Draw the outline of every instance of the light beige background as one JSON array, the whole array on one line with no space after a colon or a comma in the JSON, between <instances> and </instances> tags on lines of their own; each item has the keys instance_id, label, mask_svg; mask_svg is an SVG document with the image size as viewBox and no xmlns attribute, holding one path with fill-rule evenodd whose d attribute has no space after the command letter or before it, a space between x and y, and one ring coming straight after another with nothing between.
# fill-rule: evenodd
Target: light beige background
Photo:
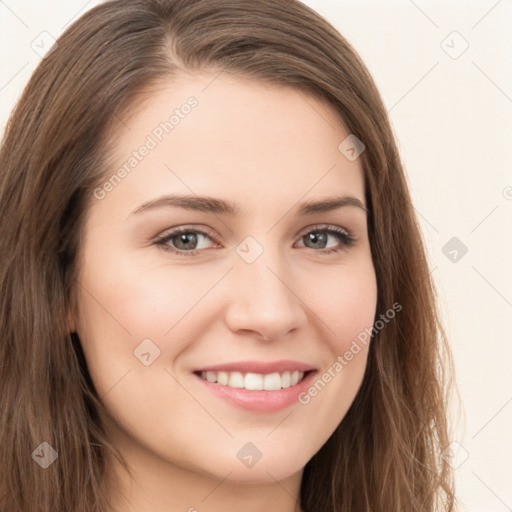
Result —
<instances>
[{"instance_id":1,"label":"light beige background","mask_svg":"<svg viewBox=\"0 0 512 512\"><path fill-rule=\"evenodd\" d=\"M428 246L432 273L441 293L441 303L456 362L458 384L463 398L463 410L454 409L453 463L457 468L458 495L465 511L502 512L512 510L512 333L512 281L510 269L512 252L512 0L432 1L421 0L361 1L307 0L307 4L333 23L358 51L373 75L386 103L406 167L415 204ZM25 0L5 0L0 3L0 129L3 133L9 113L40 58L34 49L43 31L57 38L71 21L100 2L80 0L34 2ZM445 246L455 236L459 246ZM461 242L468 248L461 258Z\"/></svg>"}]
</instances>

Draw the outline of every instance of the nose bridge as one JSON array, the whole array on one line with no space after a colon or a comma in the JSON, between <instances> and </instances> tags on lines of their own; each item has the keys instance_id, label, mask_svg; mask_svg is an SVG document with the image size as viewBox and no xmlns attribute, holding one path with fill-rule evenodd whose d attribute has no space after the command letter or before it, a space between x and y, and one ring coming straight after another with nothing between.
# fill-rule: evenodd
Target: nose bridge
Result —
<instances>
[{"instance_id":1,"label":"nose bridge","mask_svg":"<svg viewBox=\"0 0 512 512\"><path fill-rule=\"evenodd\" d=\"M296 294L291 270L287 263L286 257L281 248L270 244L271 236L267 236L265 245L249 237L238 245L232 275L234 292L228 320L232 329L237 330L241 329L259 331L265 338L272 339L282 337L289 331L301 326L305 320L305 315L302 302Z\"/></svg>"}]
</instances>

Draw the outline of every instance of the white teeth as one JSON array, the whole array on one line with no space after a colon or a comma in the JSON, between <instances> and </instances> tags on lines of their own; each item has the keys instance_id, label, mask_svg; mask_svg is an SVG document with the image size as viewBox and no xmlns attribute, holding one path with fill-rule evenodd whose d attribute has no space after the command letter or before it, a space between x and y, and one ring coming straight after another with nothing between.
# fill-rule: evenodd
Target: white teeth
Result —
<instances>
[{"instance_id":1,"label":"white teeth","mask_svg":"<svg viewBox=\"0 0 512 512\"><path fill-rule=\"evenodd\" d=\"M209 382L224 385L235 388L244 388L250 390L278 390L282 388L287 388L295 385L304 377L304 372L296 371L290 372L288 371L281 373L276 372L269 374L246 373L245 375L240 372L209 371L201 372L201 378Z\"/></svg>"},{"instance_id":2,"label":"white teeth","mask_svg":"<svg viewBox=\"0 0 512 512\"><path fill-rule=\"evenodd\" d=\"M251 373L247 373L245 376L245 388L249 390L262 390L263 388L263 376L260 374Z\"/></svg>"},{"instance_id":3,"label":"white teeth","mask_svg":"<svg viewBox=\"0 0 512 512\"><path fill-rule=\"evenodd\" d=\"M238 388L243 388L245 384L243 375L239 372L230 372L228 384L229 387Z\"/></svg>"},{"instance_id":4,"label":"white teeth","mask_svg":"<svg viewBox=\"0 0 512 512\"><path fill-rule=\"evenodd\" d=\"M222 385L228 385L229 379L229 374L226 372L219 371L221 372L217 372L217 382Z\"/></svg>"},{"instance_id":5,"label":"white teeth","mask_svg":"<svg viewBox=\"0 0 512 512\"><path fill-rule=\"evenodd\" d=\"M263 386L265 390L277 390L281 389L281 378L280 374L276 372L277 373L268 374L264 376L263 381Z\"/></svg>"}]
</instances>

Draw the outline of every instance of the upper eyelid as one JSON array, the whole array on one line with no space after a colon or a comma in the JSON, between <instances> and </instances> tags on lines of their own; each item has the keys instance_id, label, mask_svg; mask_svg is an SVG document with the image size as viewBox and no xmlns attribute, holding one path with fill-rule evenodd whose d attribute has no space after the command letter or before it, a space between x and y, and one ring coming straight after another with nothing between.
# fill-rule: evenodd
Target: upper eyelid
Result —
<instances>
[{"instance_id":1,"label":"upper eyelid","mask_svg":"<svg viewBox=\"0 0 512 512\"><path fill-rule=\"evenodd\" d=\"M161 234L156 236L156 239L162 239L180 232L186 232L190 231L197 232L204 234L213 239L215 239L215 235L212 230L205 227L198 227L191 225L184 225L180 226L176 226L165 231Z\"/></svg>"},{"instance_id":2,"label":"upper eyelid","mask_svg":"<svg viewBox=\"0 0 512 512\"><path fill-rule=\"evenodd\" d=\"M298 234L299 235L302 233L306 233L313 230L327 230L331 229L342 230L348 235L353 235L352 231L344 227L335 225L333 224L327 224L317 223L315 224L302 229Z\"/></svg>"}]
</instances>

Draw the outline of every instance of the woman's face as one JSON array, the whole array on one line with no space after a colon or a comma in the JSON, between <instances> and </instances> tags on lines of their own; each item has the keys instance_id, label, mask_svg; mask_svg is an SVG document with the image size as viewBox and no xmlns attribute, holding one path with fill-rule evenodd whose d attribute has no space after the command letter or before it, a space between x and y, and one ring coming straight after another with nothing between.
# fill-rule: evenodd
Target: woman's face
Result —
<instances>
[{"instance_id":1,"label":"woman's face","mask_svg":"<svg viewBox=\"0 0 512 512\"><path fill-rule=\"evenodd\" d=\"M264 85L232 76L203 74L184 76L146 97L131 117L117 123L113 166L92 198L82 239L78 294L79 316L75 323L94 385L111 416L110 436L129 460L156 464L243 482L268 482L296 475L328 439L347 412L361 384L369 347L360 343L356 354L353 348L358 335L373 324L378 294L367 229L365 202L363 174L360 158L348 158L338 147L349 135L331 107L291 88ZM355 198L336 208L304 206L308 204L345 197ZM204 381L199 373L213 366L220 371L202 375L217 383ZM304 381L294 382L307 370Z\"/></svg>"}]
</instances>

